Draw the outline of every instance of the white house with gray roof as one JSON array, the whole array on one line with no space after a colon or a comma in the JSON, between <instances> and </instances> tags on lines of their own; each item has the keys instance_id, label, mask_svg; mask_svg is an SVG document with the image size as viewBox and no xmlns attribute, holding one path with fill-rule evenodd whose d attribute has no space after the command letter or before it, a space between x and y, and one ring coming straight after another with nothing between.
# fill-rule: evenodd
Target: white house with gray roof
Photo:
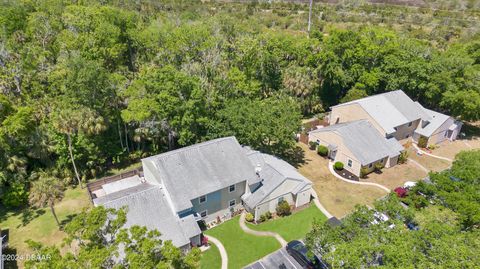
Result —
<instances>
[{"instance_id":1,"label":"white house with gray roof","mask_svg":"<svg viewBox=\"0 0 480 269\"><path fill-rule=\"evenodd\" d=\"M205 142L146 158L142 160L143 175L136 175L116 181L107 183L92 191L93 204L115 209L128 207L126 226L138 225L157 230L161 233L164 240L172 240L173 244L187 250L193 245L201 245L201 231L198 224L201 222L206 224L230 218L232 214L247 205L246 209L255 212L275 211L274 200L278 203L281 196L293 206L300 206L310 202L311 183L296 172L294 168L285 162L272 156L260 153L240 145L235 137L226 137ZM253 155L258 156L258 161L252 161ZM263 207L266 202L270 203L268 207ZM296 184L282 184L287 181Z\"/></svg>"},{"instance_id":2,"label":"white house with gray roof","mask_svg":"<svg viewBox=\"0 0 480 269\"><path fill-rule=\"evenodd\" d=\"M356 176L360 176L362 167L366 173L373 171L375 164L379 163L388 168L397 164L399 156L404 149L400 143L394 138L388 139L381 135L369 121L365 120L357 120L355 121L341 123L322 128L309 132L309 141L313 141L320 145L326 146L329 150L329 158L336 162L338 161L343 163L345 168Z\"/></svg>"},{"instance_id":3,"label":"white house with gray roof","mask_svg":"<svg viewBox=\"0 0 480 269\"><path fill-rule=\"evenodd\" d=\"M420 136L424 136L428 138L430 144L438 143L444 140L455 140L462 126L460 122L455 121L453 118L431 110L425 109L422 105L408 97L403 91L397 90L367 97L331 107L331 112L329 118L330 125L364 119L369 121L378 132L383 136L389 138L393 137L400 141L412 138L417 141Z\"/></svg>"},{"instance_id":4,"label":"white house with gray roof","mask_svg":"<svg viewBox=\"0 0 480 269\"><path fill-rule=\"evenodd\" d=\"M295 207L299 207L308 204L311 198L312 184L308 179L303 176L292 166L286 162L276 157L246 148L247 154L253 166L255 167L257 176L259 180L258 183L250 185L250 191L246 192L242 197L246 209L254 215L254 219L257 220L264 214L269 211L274 212L279 202L286 201L291 205Z\"/></svg>"}]
</instances>

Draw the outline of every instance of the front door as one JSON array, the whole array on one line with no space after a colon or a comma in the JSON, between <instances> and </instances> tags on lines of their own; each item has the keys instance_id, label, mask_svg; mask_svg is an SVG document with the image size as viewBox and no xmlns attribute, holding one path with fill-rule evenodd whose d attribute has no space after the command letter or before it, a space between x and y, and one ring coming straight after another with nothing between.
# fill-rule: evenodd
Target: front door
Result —
<instances>
[{"instance_id":1,"label":"front door","mask_svg":"<svg viewBox=\"0 0 480 269\"><path fill-rule=\"evenodd\" d=\"M337 150L331 150L329 156L330 154L330 159L334 160L336 156L337 152Z\"/></svg>"}]
</instances>

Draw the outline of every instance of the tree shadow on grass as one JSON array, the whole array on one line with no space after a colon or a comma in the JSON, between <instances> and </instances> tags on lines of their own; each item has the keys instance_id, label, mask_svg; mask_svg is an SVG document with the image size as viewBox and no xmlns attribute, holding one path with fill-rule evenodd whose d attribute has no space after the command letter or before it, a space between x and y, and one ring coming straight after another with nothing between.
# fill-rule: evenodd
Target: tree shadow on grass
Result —
<instances>
[{"instance_id":1,"label":"tree shadow on grass","mask_svg":"<svg viewBox=\"0 0 480 269\"><path fill-rule=\"evenodd\" d=\"M292 149L290 150L283 156L285 161L286 161L292 165L296 168L297 168L306 163L305 154L302 148L297 145Z\"/></svg>"},{"instance_id":2,"label":"tree shadow on grass","mask_svg":"<svg viewBox=\"0 0 480 269\"><path fill-rule=\"evenodd\" d=\"M60 222L61 227L63 227L73 220L73 218L74 218L79 214L75 213L73 214L71 214L67 215L65 219Z\"/></svg>"},{"instance_id":3,"label":"tree shadow on grass","mask_svg":"<svg viewBox=\"0 0 480 269\"><path fill-rule=\"evenodd\" d=\"M21 211L22 215L21 218L22 224L17 226L17 228L28 225L30 222L36 218L37 218L42 215L45 214L46 211L43 209L33 209L27 208Z\"/></svg>"}]
</instances>

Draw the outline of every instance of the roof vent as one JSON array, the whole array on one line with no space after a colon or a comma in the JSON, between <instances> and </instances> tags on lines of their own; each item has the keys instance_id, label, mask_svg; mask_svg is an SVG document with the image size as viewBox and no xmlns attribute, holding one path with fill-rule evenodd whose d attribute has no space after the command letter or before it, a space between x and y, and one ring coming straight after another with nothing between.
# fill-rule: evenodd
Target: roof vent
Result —
<instances>
[{"instance_id":1,"label":"roof vent","mask_svg":"<svg viewBox=\"0 0 480 269\"><path fill-rule=\"evenodd\" d=\"M260 164L258 162L257 165L255 168L255 172L259 177L259 173L260 173L262 169Z\"/></svg>"}]
</instances>

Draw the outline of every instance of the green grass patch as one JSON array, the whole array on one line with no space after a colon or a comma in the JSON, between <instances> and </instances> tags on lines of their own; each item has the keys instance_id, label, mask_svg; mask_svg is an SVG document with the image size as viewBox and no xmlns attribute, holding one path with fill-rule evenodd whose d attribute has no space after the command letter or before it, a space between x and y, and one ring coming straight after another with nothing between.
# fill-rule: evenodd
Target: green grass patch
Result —
<instances>
[{"instance_id":1,"label":"green grass patch","mask_svg":"<svg viewBox=\"0 0 480 269\"><path fill-rule=\"evenodd\" d=\"M27 208L11 210L0 209L0 227L4 230L8 229L9 237L9 246L17 250L17 254L27 254L32 251L26 246L25 240L30 239L48 245L59 245L65 236L64 232L60 231L51 212L50 208L35 209ZM90 206L90 202L88 197L87 190L78 187L74 189L67 189L63 200L55 206L56 212L60 222L67 223L84 208Z\"/></svg>"},{"instance_id":2,"label":"green grass patch","mask_svg":"<svg viewBox=\"0 0 480 269\"><path fill-rule=\"evenodd\" d=\"M313 221L315 220L320 221L324 221L327 219L319 209L312 203L308 208L304 209L289 216L283 217L276 219L267 221L258 225L247 223L248 227L254 230L263 231L270 231L275 232L279 234L287 241L304 238L307 233L311 230Z\"/></svg>"},{"instance_id":3,"label":"green grass patch","mask_svg":"<svg viewBox=\"0 0 480 269\"><path fill-rule=\"evenodd\" d=\"M220 269L221 267L221 258L220 253L218 249L215 244L210 244L210 248L201 254L200 267L202 269Z\"/></svg>"},{"instance_id":4,"label":"green grass patch","mask_svg":"<svg viewBox=\"0 0 480 269\"><path fill-rule=\"evenodd\" d=\"M235 217L235 218L205 232L207 236L210 235L220 240L224 246L227 252L229 261L228 268L232 269L241 268L259 259L280 248L281 246L277 240L271 237L260 237L244 233L239 226L239 216Z\"/></svg>"}]
</instances>

